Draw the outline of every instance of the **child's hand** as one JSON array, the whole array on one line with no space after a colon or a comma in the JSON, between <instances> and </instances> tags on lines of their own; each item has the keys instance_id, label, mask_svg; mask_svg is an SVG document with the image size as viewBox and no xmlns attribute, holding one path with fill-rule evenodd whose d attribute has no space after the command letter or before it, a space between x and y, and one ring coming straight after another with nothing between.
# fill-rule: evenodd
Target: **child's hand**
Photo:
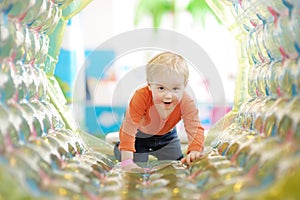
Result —
<instances>
[{"instance_id":1,"label":"child's hand","mask_svg":"<svg viewBox=\"0 0 300 200\"><path fill-rule=\"evenodd\" d=\"M135 164L132 159L129 159L121 162L121 167L124 171L135 172L145 172L145 169L142 168Z\"/></svg>"},{"instance_id":2,"label":"child's hand","mask_svg":"<svg viewBox=\"0 0 300 200\"><path fill-rule=\"evenodd\" d=\"M194 161L203 156L202 152L200 151L192 151L185 157L187 158L184 158L180 161L184 164L185 163L189 165L190 164Z\"/></svg>"}]
</instances>

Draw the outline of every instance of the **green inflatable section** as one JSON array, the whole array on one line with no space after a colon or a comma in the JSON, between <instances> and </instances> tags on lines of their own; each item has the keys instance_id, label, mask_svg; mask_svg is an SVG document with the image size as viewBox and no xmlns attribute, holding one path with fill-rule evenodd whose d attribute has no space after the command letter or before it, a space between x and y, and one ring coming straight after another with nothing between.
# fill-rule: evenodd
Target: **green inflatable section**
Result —
<instances>
[{"instance_id":1,"label":"green inflatable section","mask_svg":"<svg viewBox=\"0 0 300 200\"><path fill-rule=\"evenodd\" d=\"M246 1L206 0L220 19L236 37L239 66L236 81L234 108L210 130L205 142L204 156L188 166L176 161L158 161L152 160L146 163L136 163L142 167L150 169L143 172L126 172L121 170L120 165L113 156L113 146L81 130L76 123L54 74L67 21L81 11L92 0L0 0L0 7L0 129L0 199L299 199L298 183L300 179L300 106L299 23L299 2L282 0Z\"/></svg>"}]
</instances>

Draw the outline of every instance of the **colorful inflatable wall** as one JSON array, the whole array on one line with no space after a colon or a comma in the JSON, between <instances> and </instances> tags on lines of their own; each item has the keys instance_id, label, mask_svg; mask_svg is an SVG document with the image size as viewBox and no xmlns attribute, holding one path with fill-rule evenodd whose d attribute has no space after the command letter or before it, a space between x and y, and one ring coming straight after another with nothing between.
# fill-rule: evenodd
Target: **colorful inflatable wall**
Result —
<instances>
[{"instance_id":1,"label":"colorful inflatable wall","mask_svg":"<svg viewBox=\"0 0 300 200\"><path fill-rule=\"evenodd\" d=\"M300 161L300 67L299 59L300 41L300 3L296 0L207 0L207 2L228 28L236 37L239 66L236 82L234 107L227 115L211 128L206 138L204 156L190 166L183 165L179 162L171 161L140 163L140 166L152 169L143 173L123 172L113 157L113 146L81 130L76 123L54 74L64 32L68 20L84 8L91 0L1 0L0 5L0 171L0 199L299 199Z\"/></svg>"}]
</instances>

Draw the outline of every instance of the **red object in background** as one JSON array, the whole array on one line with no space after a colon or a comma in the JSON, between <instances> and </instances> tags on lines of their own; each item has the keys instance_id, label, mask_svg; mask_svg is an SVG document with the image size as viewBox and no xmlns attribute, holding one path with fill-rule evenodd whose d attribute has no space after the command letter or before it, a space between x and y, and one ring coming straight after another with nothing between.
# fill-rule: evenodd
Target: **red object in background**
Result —
<instances>
[{"instance_id":1,"label":"red object in background","mask_svg":"<svg viewBox=\"0 0 300 200\"><path fill-rule=\"evenodd\" d=\"M214 124L220 120L220 119L224 117L224 115L228 113L231 109L231 107L229 106L214 106L212 109L212 116L210 117L212 117L211 121L212 119L211 123Z\"/></svg>"}]
</instances>

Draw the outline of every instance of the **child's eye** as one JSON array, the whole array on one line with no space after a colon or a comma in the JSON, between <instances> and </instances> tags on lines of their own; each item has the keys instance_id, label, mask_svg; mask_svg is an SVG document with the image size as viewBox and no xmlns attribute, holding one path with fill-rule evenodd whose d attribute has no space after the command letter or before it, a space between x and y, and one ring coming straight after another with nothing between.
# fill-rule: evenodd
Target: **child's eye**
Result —
<instances>
[{"instance_id":1,"label":"child's eye","mask_svg":"<svg viewBox=\"0 0 300 200\"><path fill-rule=\"evenodd\" d=\"M163 91L164 89L164 87L158 87L158 90Z\"/></svg>"}]
</instances>

